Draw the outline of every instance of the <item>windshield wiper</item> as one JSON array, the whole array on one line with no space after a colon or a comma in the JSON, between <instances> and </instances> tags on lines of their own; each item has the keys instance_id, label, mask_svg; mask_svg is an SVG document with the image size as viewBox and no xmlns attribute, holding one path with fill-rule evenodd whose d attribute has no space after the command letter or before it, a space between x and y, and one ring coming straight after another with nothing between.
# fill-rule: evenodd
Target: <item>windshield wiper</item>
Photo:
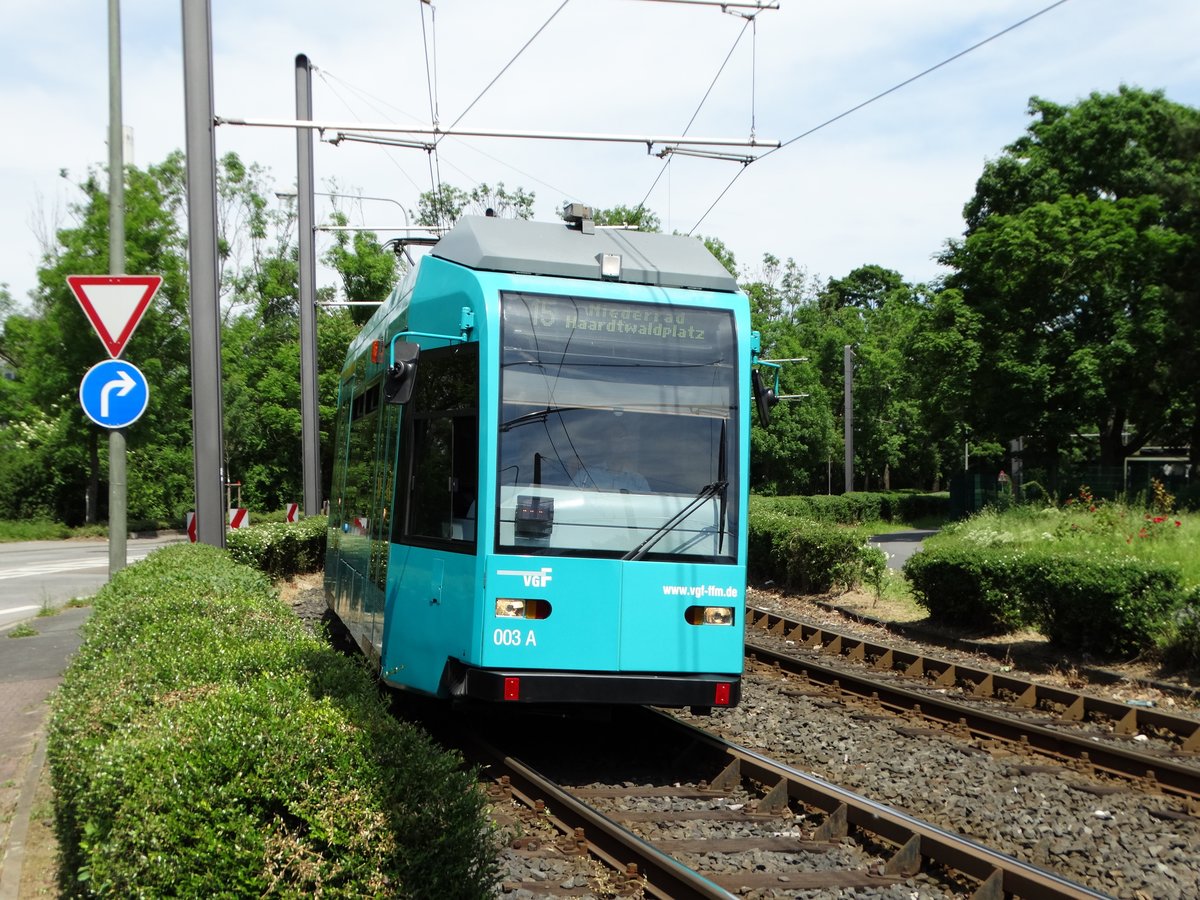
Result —
<instances>
[{"instance_id":1,"label":"windshield wiper","mask_svg":"<svg viewBox=\"0 0 1200 900\"><path fill-rule=\"evenodd\" d=\"M660 526L638 546L621 558L625 561L635 561L640 559L658 542L704 503L720 492L724 491L727 486L727 481L716 481L701 489L694 499Z\"/></svg>"},{"instance_id":2,"label":"windshield wiper","mask_svg":"<svg viewBox=\"0 0 1200 900\"><path fill-rule=\"evenodd\" d=\"M499 431L506 432L523 425L538 422L544 422L552 414L560 414L564 412L585 409L579 406L548 406L544 409L541 409L517 416L499 425Z\"/></svg>"},{"instance_id":3,"label":"windshield wiper","mask_svg":"<svg viewBox=\"0 0 1200 900\"><path fill-rule=\"evenodd\" d=\"M728 486L727 457L727 421L722 418L717 476L721 484L719 505L718 540L718 554L722 553L727 513Z\"/></svg>"}]
</instances>

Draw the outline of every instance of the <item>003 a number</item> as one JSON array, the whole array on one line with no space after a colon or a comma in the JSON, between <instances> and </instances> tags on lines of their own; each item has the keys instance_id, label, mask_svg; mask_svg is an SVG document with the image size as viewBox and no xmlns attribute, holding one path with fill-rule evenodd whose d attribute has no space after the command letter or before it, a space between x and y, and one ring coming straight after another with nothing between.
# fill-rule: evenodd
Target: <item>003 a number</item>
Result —
<instances>
[{"instance_id":1,"label":"003 a number","mask_svg":"<svg viewBox=\"0 0 1200 900\"><path fill-rule=\"evenodd\" d=\"M519 629L510 629L496 628L493 633L493 641L495 645L502 646L519 646L523 644L522 634Z\"/></svg>"},{"instance_id":2,"label":"003 a number","mask_svg":"<svg viewBox=\"0 0 1200 900\"><path fill-rule=\"evenodd\" d=\"M527 635L519 629L512 629L496 628L493 633L493 643L498 646L538 646L533 630L529 631Z\"/></svg>"}]
</instances>

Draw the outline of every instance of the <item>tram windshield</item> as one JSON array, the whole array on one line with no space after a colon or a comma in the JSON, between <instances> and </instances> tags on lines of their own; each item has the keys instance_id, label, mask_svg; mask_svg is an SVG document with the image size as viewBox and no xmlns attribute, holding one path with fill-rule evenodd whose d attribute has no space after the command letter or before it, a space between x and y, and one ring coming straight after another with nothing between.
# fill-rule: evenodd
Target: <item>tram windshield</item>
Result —
<instances>
[{"instance_id":1,"label":"tram windshield","mask_svg":"<svg viewBox=\"0 0 1200 900\"><path fill-rule=\"evenodd\" d=\"M502 335L496 546L500 552L733 563L737 555L739 476L737 421L738 373L733 315L727 310L506 292L501 299Z\"/></svg>"}]
</instances>

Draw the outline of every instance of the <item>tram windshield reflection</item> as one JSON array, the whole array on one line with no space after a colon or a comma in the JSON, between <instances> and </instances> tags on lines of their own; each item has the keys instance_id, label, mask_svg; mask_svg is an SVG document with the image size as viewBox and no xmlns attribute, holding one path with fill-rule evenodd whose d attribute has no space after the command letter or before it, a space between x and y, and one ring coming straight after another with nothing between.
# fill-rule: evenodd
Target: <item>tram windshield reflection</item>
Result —
<instances>
[{"instance_id":1,"label":"tram windshield reflection","mask_svg":"<svg viewBox=\"0 0 1200 900\"><path fill-rule=\"evenodd\" d=\"M719 310L513 293L502 296L503 347L499 438L497 548L530 553L624 556L692 503L692 507L645 558L702 558L728 562L736 558L737 510L737 408L738 384L732 315ZM717 482L724 486L697 504L695 498Z\"/></svg>"}]
</instances>

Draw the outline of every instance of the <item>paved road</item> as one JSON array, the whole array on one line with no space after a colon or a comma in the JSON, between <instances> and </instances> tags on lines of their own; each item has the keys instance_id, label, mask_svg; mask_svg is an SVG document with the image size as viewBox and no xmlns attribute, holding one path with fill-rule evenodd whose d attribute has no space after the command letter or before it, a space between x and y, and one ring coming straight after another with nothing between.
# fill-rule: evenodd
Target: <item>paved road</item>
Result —
<instances>
[{"instance_id":1,"label":"paved road","mask_svg":"<svg viewBox=\"0 0 1200 900\"><path fill-rule=\"evenodd\" d=\"M108 581L108 543L104 540L73 540L0 543L0 632L7 630L16 624L33 616L44 607L59 607L72 598L91 595ZM182 540L181 536L173 533L153 538L134 538L127 541L127 562L131 564L144 558L155 549Z\"/></svg>"},{"instance_id":2,"label":"paved road","mask_svg":"<svg viewBox=\"0 0 1200 900\"><path fill-rule=\"evenodd\" d=\"M914 531L898 532L876 535L869 538L870 542L879 547L888 555L888 569L901 570L906 560L922 549L924 540L937 532L934 530L912 530Z\"/></svg>"}]
</instances>

